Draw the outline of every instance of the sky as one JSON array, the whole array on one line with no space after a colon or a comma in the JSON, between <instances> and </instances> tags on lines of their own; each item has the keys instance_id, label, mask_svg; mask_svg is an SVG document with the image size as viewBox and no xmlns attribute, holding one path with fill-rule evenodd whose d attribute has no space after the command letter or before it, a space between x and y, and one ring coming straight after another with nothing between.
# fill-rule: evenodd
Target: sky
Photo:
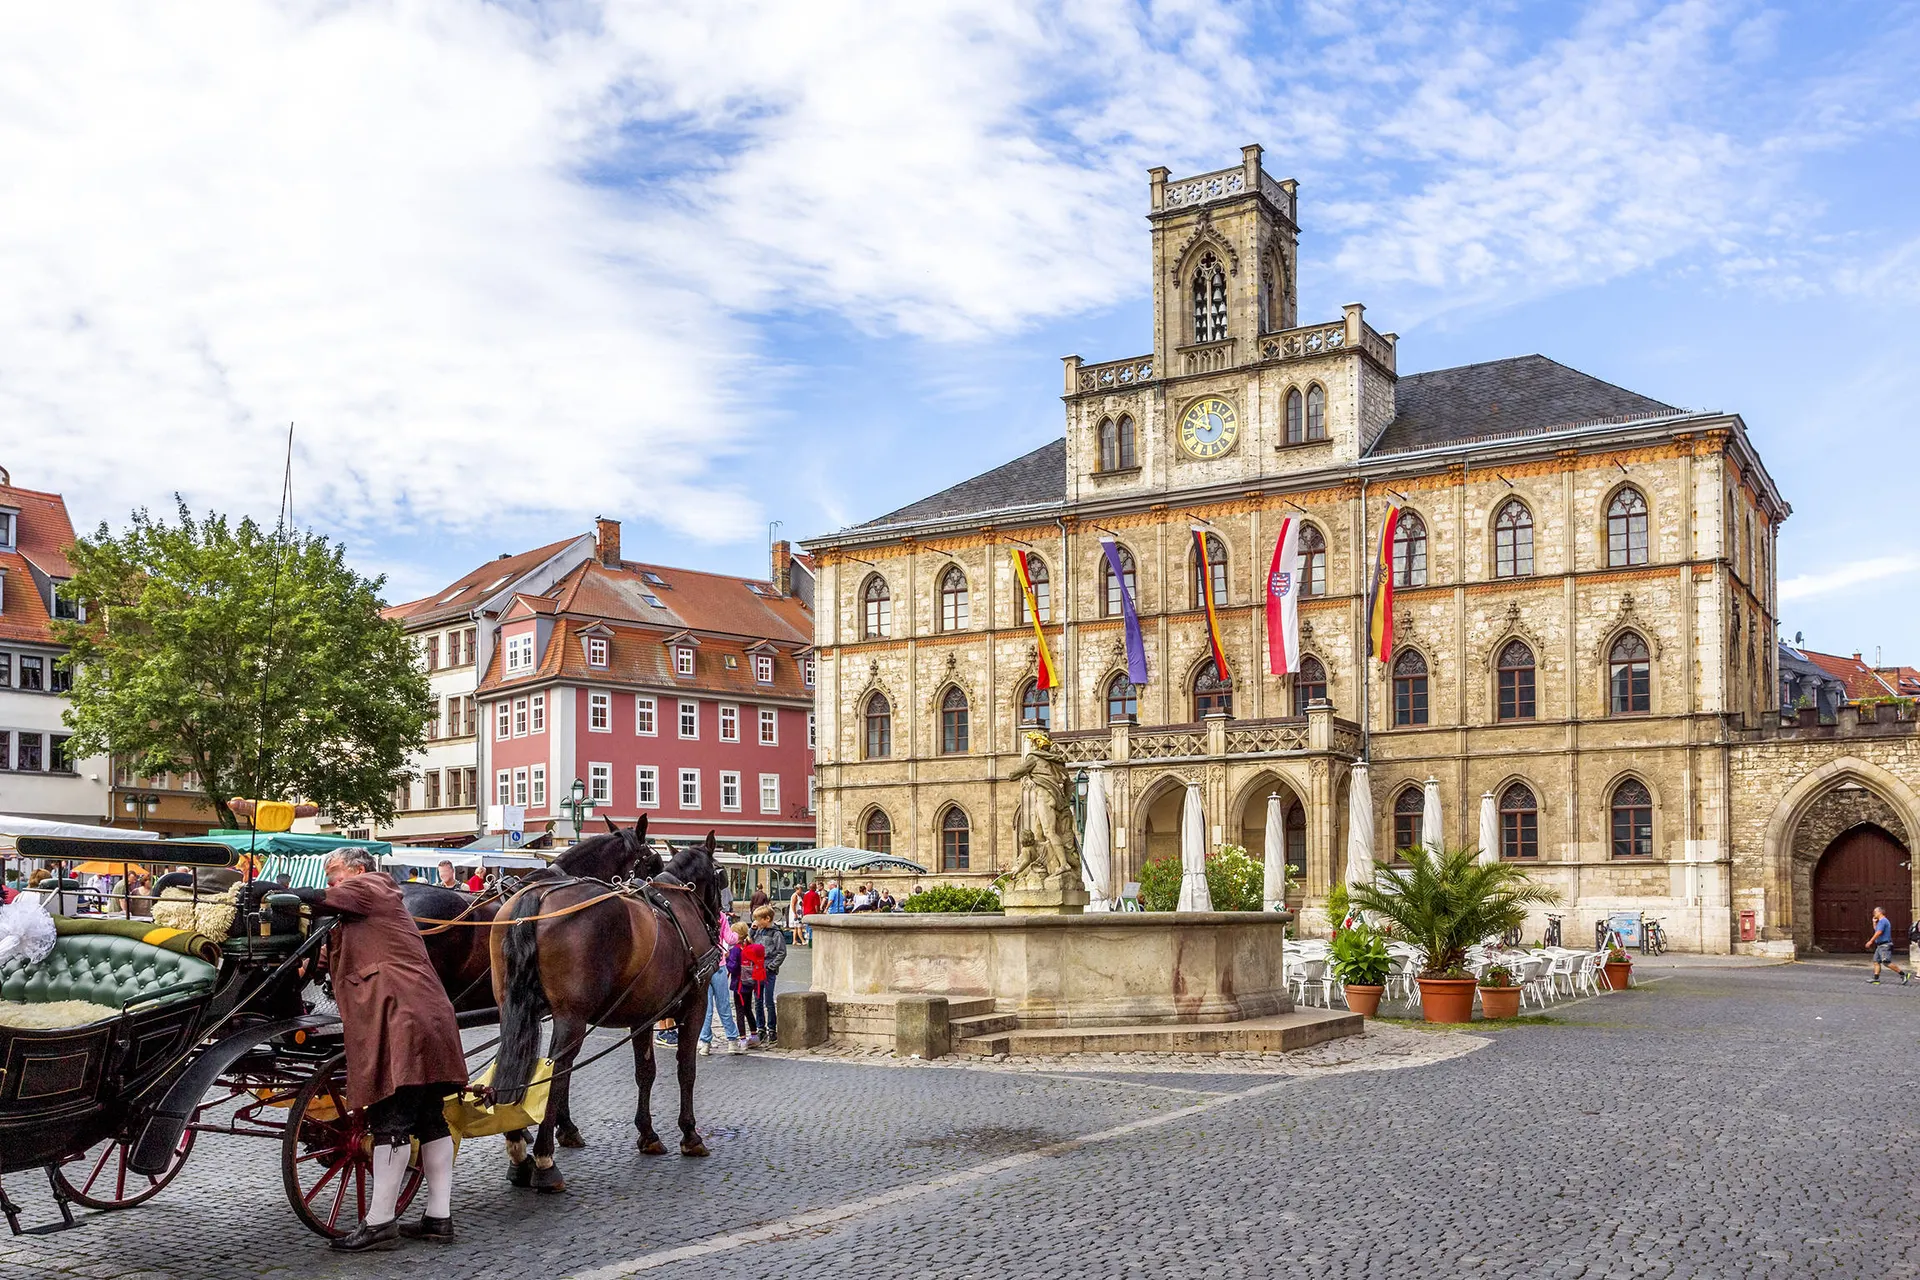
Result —
<instances>
[{"instance_id":1,"label":"sky","mask_svg":"<svg viewBox=\"0 0 1920 1280\"><path fill-rule=\"evenodd\" d=\"M63 492L80 530L174 503L275 517L288 423L294 424L294 519L342 540L395 601L421 596L488 559L621 520L627 558L764 575L770 531L797 540L876 516L1058 438L1061 355L1116 359L1150 349L1146 169L1208 172L1260 142L1268 172L1300 180L1302 323L1362 301L1375 328L1398 333L1402 373L1536 352L1678 406L1739 411L1794 514L1781 531L1782 631L1815 647L1920 664L1920 552L1883 531L1906 524L1920 348L1920 5L1613 0L1550 3L916 0L915 4L413 0L207 0L171 7L101 2L11 9L0 55L0 462L20 486Z\"/></svg>"}]
</instances>

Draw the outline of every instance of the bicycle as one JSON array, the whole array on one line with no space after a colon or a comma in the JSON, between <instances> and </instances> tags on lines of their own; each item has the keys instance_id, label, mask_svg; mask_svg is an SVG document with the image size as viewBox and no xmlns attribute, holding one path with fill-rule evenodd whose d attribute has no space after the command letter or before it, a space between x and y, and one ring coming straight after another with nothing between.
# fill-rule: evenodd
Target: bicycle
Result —
<instances>
[{"instance_id":1,"label":"bicycle","mask_svg":"<svg viewBox=\"0 0 1920 1280\"><path fill-rule=\"evenodd\" d=\"M1545 917L1548 921L1543 942L1544 947L1553 948L1562 947L1562 923L1563 917L1559 915L1549 914Z\"/></svg>"},{"instance_id":2,"label":"bicycle","mask_svg":"<svg viewBox=\"0 0 1920 1280\"><path fill-rule=\"evenodd\" d=\"M1518 926L1502 932L1501 945L1508 950L1519 948L1522 944L1522 931Z\"/></svg>"},{"instance_id":3,"label":"bicycle","mask_svg":"<svg viewBox=\"0 0 1920 1280\"><path fill-rule=\"evenodd\" d=\"M1656 919L1650 920L1643 917L1641 928L1641 954L1646 955L1663 955L1667 950L1667 941L1662 922Z\"/></svg>"}]
</instances>

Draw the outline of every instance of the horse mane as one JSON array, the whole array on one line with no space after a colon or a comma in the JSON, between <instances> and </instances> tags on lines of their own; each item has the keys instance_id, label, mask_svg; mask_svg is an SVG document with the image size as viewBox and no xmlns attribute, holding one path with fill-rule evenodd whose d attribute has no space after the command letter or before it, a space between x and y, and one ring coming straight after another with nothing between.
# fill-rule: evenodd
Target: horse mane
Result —
<instances>
[{"instance_id":1,"label":"horse mane","mask_svg":"<svg viewBox=\"0 0 1920 1280\"><path fill-rule=\"evenodd\" d=\"M689 887L713 919L718 919L720 911L720 892L721 874L715 852L715 833L710 831L703 845L680 847L660 873L660 878L669 878Z\"/></svg>"},{"instance_id":2,"label":"horse mane","mask_svg":"<svg viewBox=\"0 0 1920 1280\"><path fill-rule=\"evenodd\" d=\"M659 873L661 860L644 839L648 818L642 814L633 828L622 829L607 819L608 831L590 836L574 844L556 858L551 869L567 876L596 879L611 882L636 874L643 878Z\"/></svg>"}]
</instances>

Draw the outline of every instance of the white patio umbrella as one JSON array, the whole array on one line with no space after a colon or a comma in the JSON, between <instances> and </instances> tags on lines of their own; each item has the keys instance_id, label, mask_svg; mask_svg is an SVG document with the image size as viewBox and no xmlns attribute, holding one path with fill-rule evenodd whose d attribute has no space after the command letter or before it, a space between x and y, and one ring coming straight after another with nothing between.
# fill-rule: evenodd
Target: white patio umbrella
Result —
<instances>
[{"instance_id":1,"label":"white patio umbrella","mask_svg":"<svg viewBox=\"0 0 1920 1280\"><path fill-rule=\"evenodd\" d=\"M1206 879L1205 860L1206 842L1202 795L1198 780L1188 782L1184 803L1181 832L1182 883L1176 910L1210 912L1213 908Z\"/></svg>"},{"instance_id":2,"label":"white patio umbrella","mask_svg":"<svg viewBox=\"0 0 1920 1280\"><path fill-rule=\"evenodd\" d=\"M1263 906L1266 911L1282 911L1285 905L1286 857L1284 816L1281 799L1277 792L1270 793L1267 805L1263 875Z\"/></svg>"},{"instance_id":3,"label":"white patio umbrella","mask_svg":"<svg viewBox=\"0 0 1920 1280\"><path fill-rule=\"evenodd\" d=\"M1353 765L1350 783L1349 802L1349 834L1345 883L1350 887L1371 884L1375 878L1376 866L1374 855L1374 812L1367 764L1363 761Z\"/></svg>"},{"instance_id":4,"label":"white patio umbrella","mask_svg":"<svg viewBox=\"0 0 1920 1280\"><path fill-rule=\"evenodd\" d=\"M1090 899L1087 910L1094 912L1111 911L1111 834L1103 767L1096 765L1090 767L1086 775L1087 791L1085 821L1081 850L1082 878Z\"/></svg>"},{"instance_id":5,"label":"white patio umbrella","mask_svg":"<svg viewBox=\"0 0 1920 1280\"><path fill-rule=\"evenodd\" d=\"M1479 862L1490 865L1499 861L1499 835L1494 794L1489 791L1482 795L1479 819Z\"/></svg>"},{"instance_id":6,"label":"white patio umbrella","mask_svg":"<svg viewBox=\"0 0 1920 1280\"><path fill-rule=\"evenodd\" d=\"M1438 780L1430 775L1425 784L1422 836L1422 842L1431 853L1439 853L1443 846L1442 816Z\"/></svg>"}]
</instances>

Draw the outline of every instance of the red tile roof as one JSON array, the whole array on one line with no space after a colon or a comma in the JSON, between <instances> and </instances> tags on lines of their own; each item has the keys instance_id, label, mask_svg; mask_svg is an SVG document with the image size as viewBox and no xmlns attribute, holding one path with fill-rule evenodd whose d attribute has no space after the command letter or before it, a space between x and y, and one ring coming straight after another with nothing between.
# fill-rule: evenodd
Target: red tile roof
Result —
<instances>
[{"instance_id":1,"label":"red tile roof","mask_svg":"<svg viewBox=\"0 0 1920 1280\"><path fill-rule=\"evenodd\" d=\"M0 485L0 506L18 508L19 516L14 552L0 552L0 568L5 569L4 600L0 600L0 639L53 644L50 619L32 574L34 567L50 578L65 579L74 573L65 553L74 541L73 528L61 495Z\"/></svg>"},{"instance_id":2,"label":"red tile roof","mask_svg":"<svg viewBox=\"0 0 1920 1280\"><path fill-rule=\"evenodd\" d=\"M1890 682L1877 675L1873 667L1863 661L1860 653L1847 657L1822 653L1800 647L1799 652L1826 673L1841 681L1845 685L1849 700L1890 696L1896 693Z\"/></svg>"},{"instance_id":3,"label":"red tile roof","mask_svg":"<svg viewBox=\"0 0 1920 1280\"><path fill-rule=\"evenodd\" d=\"M1885 681L1895 686L1900 696L1909 697L1920 696L1920 669L1906 666L1876 668Z\"/></svg>"},{"instance_id":4,"label":"red tile roof","mask_svg":"<svg viewBox=\"0 0 1920 1280\"><path fill-rule=\"evenodd\" d=\"M729 635L811 644L813 629L811 614L797 597L775 595L770 582L623 560L616 570L592 560L577 567L549 593L563 613L642 623L672 629L685 628L704 634Z\"/></svg>"},{"instance_id":5,"label":"red tile roof","mask_svg":"<svg viewBox=\"0 0 1920 1280\"><path fill-rule=\"evenodd\" d=\"M578 535L537 548L486 562L432 595L418 600L388 607L384 612L386 617L400 621L411 629L466 616L508 580L530 571L578 540Z\"/></svg>"}]
</instances>

